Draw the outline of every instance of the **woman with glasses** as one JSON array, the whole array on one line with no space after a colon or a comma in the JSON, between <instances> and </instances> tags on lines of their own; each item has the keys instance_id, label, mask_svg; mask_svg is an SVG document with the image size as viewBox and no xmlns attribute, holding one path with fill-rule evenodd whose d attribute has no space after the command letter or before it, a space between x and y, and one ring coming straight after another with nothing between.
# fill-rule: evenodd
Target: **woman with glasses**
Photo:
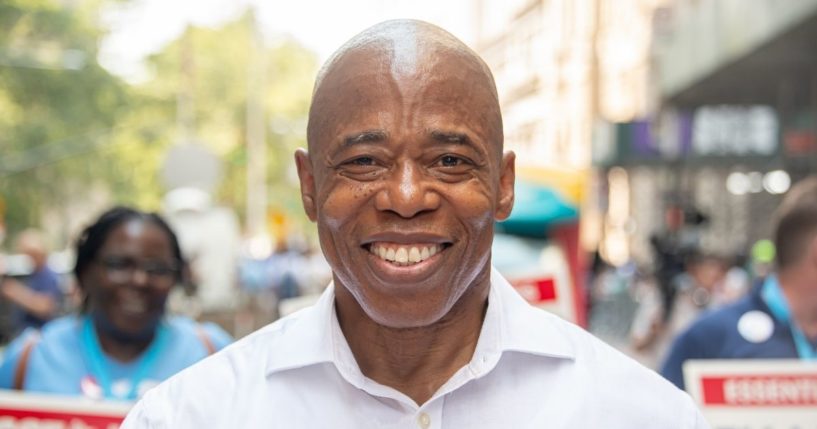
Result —
<instances>
[{"instance_id":1,"label":"woman with glasses","mask_svg":"<svg viewBox=\"0 0 817 429\"><path fill-rule=\"evenodd\" d=\"M230 336L214 324L198 324L190 319L166 315L166 302L172 287L183 282L185 263L175 234L161 216L118 206L106 212L93 224L84 230L76 244L77 257L74 271L83 299L80 313L54 320L38 331L28 330L10 344L0 362L0 388L120 400L135 400L149 388L230 343Z\"/></svg>"}]
</instances>

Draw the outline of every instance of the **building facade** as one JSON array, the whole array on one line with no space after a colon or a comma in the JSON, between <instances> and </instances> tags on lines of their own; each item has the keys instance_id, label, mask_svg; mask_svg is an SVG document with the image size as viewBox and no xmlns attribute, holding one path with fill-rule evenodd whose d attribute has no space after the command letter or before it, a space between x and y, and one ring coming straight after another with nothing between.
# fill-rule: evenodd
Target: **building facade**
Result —
<instances>
[{"instance_id":1,"label":"building facade","mask_svg":"<svg viewBox=\"0 0 817 429\"><path fill-rule=\"evenodd\" d=\"M632 223L641 226L630 238L632 254L636 259L649 260L648 236L662 229L660 213L670 203L679 203L708 215L708 222L697 230L700 252L724 255L746 254L753 243L770 235L770 216L790 184L817 170L817 0L774 1L770 0L676 0L665 5L656 16L653 43L654 61L651 73L657 104L641 122L626 124L631 128L641 127L643 132L615 132L614 162L600 162L602 166L625 168L633 193Z\"/></svg>"}]
</instances>

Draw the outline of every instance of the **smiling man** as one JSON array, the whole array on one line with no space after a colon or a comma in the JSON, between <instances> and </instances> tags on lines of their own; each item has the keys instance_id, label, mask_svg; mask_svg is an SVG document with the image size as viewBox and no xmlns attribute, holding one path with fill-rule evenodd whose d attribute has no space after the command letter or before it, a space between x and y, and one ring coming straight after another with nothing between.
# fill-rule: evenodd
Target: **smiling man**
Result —
<instances>
[{"instance_id":1,"label":"smiling man","mask_svg":"<svg viewBox=\"0 0 817 429\"><path fill-rule=\"evenodd\" d=\"M706 426L689 398L670 384L573 325L528 305L490 265L494 221L507 218L513 206L514 154L503 152L502 122L493 77L481 59L454 37L429 23L400 20L379 24L352 38L322 67L315 86L307 133L309 150L295 153L305 213L317 224L322 248L335 278L316 305L272 324L151 391L129 416L124 427L179 428L219 427L364 428L700 428Z\"/></svg>"}]
</instances>

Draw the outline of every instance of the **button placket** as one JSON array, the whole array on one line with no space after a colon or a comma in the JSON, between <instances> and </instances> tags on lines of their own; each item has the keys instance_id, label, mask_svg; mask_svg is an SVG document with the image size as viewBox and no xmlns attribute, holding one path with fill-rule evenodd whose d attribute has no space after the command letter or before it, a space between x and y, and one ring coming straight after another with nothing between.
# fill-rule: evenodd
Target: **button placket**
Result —
<instances>
[{"instance_id":1,"label":"button placket","mask_svg":"<svg viewBox=\"0 0 817 429\"><path fill-rule=\"evenodd\" d=\"M417 421L418 425L421 429L427 429L430 427L431 423L431 418L429 414L425 412L421 412L417 417Z\"/></svg>"},{"instance_id":2,"label":"button placket","mask_svg":"<svg viewBox=\"0 0 817 429\"><path fill-rule=\"evenodd\" d=\"M431 400L422 406L417 412L415 419L418 429L428 429L441 428L443 423L442 421L444 404L447 397L443 396Z\"/></svg>"}]
</instances>

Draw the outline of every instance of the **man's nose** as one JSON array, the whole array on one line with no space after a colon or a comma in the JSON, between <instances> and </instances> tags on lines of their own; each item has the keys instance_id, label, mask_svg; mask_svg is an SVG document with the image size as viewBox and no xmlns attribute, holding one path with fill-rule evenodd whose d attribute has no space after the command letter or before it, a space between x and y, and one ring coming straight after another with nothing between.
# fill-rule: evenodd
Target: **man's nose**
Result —
<instances>
[{"instance_id":1,"label":"man's nose","mask_svg":"<svg viewBox=\"0 0 817 429\"><path fill-rule=\"evenodd\" d=\"M435 190L431 189L430 180L413 163L403 163L386 179L386 184L378 193L375 199L375 205L378 210L385 211L391 211L404 218L410 218L427 211L432 211L438 208L440 203L440 196Z\"/></svg>"}]
</instances>

